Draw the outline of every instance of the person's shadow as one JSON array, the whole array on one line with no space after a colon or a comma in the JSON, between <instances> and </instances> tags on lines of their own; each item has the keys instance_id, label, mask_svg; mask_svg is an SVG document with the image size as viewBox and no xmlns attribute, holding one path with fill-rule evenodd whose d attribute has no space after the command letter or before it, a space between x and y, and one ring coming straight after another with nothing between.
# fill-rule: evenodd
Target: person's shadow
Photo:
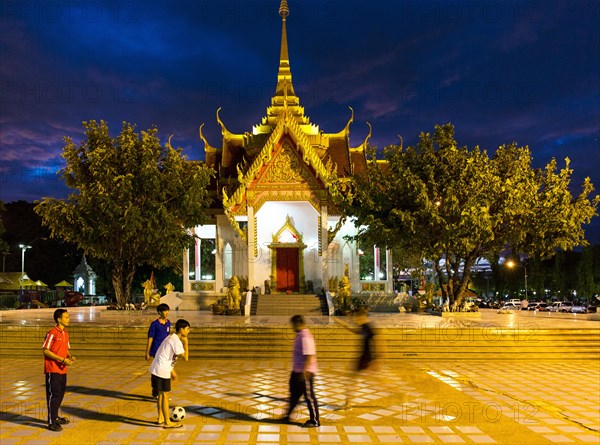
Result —
<instances>
[{"instance_id":1,"label":"person's shadow","mask_svg":"<svg viewBox=\"0 0 600 445\"><path fill-rule=\"evenodd\" d=\"M133 405L130 410L125 406L122 414L118 412L105 412L77 406L67 406L60 407L63 411L69 414L69 418L76 417L85 420L105 422L115 422L131 424L141 426L147 426L160 427L156 422L144 420L138 418L132 417L137 411Z\"/></svg>"},{"instance_id":2,"label":"person's shadow","mask_svg":"<svg viewBox=\"0 0 600 445\"><path fill-rule=\"evenodd\" d=\"M41 428L46 429L48 423L46 419L40 419L29 415L12 412L2 410L4 411L0 411L0 421L7 422Z\"/></svg>"},{"instance_id":3,"label":"person's shadow","mask_svg":"<svg viewBox=\"0 0 600 445\"><path fill-rule=\"evenodd\" d=\"M76 393L96 396L107 397L115 399L119 399L131 401L147 401L155 403L155 399L151 396L135 394L126 393L119 391L104 389L90 387L80 386L74 386L70 385L67 387L67 391Z\"/></svg>"},{"instance_id":4,"label":"person's shadow","mask_svg":"<svg viewBox=\"0 0 600 445\"><path fill-rule=\"evenodd\" d=\"M252 399L256 399L260 397L266 397L274 401L280 401L285 402L289 400L288 398L276 397L270 395L257 392L250 393L232 392L229 392L224 395L233 396L246 397Z\"/></svg>"},{"instance_id":5,"label":"person's shadow","mask_svg":"<svg viewBox=\"0 0 600 445\"><path fill-rule=\"evenodd\" d=\"M200 416L210 418L221 420L228 420L252 422L258 422L262 424L280 424L284 423L280 418L267 418L260 415L253 416L247 412L232 410L220 406L202 405L192 405L184 408L189 412L192 412ZM290 421L291 422L285 422L289 425L300 425L303 423ZM262 414L259 410L256 414Z\"/></svg>"}]
</instances>

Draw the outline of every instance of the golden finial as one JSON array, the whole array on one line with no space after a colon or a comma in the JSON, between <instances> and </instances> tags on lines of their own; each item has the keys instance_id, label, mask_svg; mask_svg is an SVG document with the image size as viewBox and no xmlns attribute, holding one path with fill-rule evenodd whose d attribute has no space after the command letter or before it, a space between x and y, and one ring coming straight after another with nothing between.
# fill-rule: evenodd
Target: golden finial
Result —
<instances>
[{"instance_id":1,"label":"golden finial","mask_svg":"<svg viewBox=\"0 0 600 445\"><path fill-rule=\"evenodd\" d=\"M279 15L284 19L282 20L286 20L286 17L289 16L289 8L287 2L287 0L281 0L281 3L279 9Z\"/></svg>"}]
</instances>

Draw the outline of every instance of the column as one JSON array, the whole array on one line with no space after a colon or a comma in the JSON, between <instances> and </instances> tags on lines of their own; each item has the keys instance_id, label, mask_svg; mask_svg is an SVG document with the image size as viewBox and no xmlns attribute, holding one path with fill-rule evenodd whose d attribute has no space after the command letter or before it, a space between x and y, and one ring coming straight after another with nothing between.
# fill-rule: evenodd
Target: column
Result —
<instances>
[{"instance_id":1,"label":"column","mask_svg":"<svg viewBox=\"0 0 600 445\"><path fill-rule=\"evenodd\" d=\"M386 275L387 279L386 292L390 293L394 291L393 284L393 270L392 263L393 259L392 254L392 250L387 248L386 253L387 257L386 266L386 271L387 269Z\"/></svg>"},{"instance_id":2,"label":"column","mask_svg":"<svg viewBox=\"0 0 600 445\"><path fill-rule=\"evenodd\" d=\"M329 290L328 287L329 273L327 261L328 239L328 209L326 205L322 205L320 210L321 214L320 218L321 224L320 230L321 236L321 244L319 247L319 255L321 258L322 263L321 274L321 286Z\"/></svg>"},{"instance_id":3,"label":"column","mask_svg":"<svg viewBox=\"0 0 600 445\"><path fill-rule=\"evenodd\" d=\"M215 287L214 292L220 292L224 285L224 278L223 257L224 253L223 251L224 247L223 242L220 236L220 231L221 229L217 219L215 226L215 247L216 251L215 256Z\"/></svg>"},{"instance_id":4,"label":"column","mask_svg":"<svg viewBox=\"0 0 600 445\"><path fill-rule=\"evenodd\" d=\"M182 258L183 266L182 264L183 278L183 292L191 292L191 287L189 279L189 249L184 249L183 252Z\"/></svg>"},{"instance_id":5,"label":"column","mask_svg":"<svg viewBox=\"0 0 600 445\"><path fill-rule=\"evenodd\" d=\"M264 283L256 282L256 278L254 272L254 264L256 260L256 243L255 234L257 229L254 210L252 206L247 206L247 216L248 220L247 229L247 258L246 256L247 266L248 286L251 290L255 286L264 286Z\"/></svg>"}]
</instances>

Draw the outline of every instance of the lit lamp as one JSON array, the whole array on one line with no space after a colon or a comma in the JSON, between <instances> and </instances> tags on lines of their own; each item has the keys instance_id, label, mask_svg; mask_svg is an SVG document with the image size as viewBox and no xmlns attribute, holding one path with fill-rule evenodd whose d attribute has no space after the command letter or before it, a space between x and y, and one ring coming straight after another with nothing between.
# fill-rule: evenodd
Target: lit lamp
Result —
<instances>
[{"instance_id":1,"label":"lit lamp","mask_svg":"<svg viewBox=\"0 0 600 445\"><path fill-rule=\"evenodd\" d=\"M525 264L523 264L524 271L525 289L525 300L529 301L528 300L527 277L527 272ZM508 260L506 264L508 268L512 268L516 267L516 263L512 260Z\"/></svg>"},{"instance_id":2,"label":"lit lamp","mask_svg":"<svg viewBox=\"0 0 600 445\"><path fill-rule=\"evenodd\" d=\"M24 277L25 273L24 271L25 253L26 250L31 248L31 246L29 245L19 244L19 246L21 249L22 265L21 276L20 280L22 281Z\"/></svg>"},{"instance_id":3,"label":"lit lamp","mask_svg":"<svg viewBox=\"0 0 600 445\"><path fill-rule=\"evenodd\" d=\"M27 244L19 244L19 248L21 248L22 266L21 281L22 281L25 274L25 270L24 266L25 260L25 251L28 249L32 248L32 244L41 239L41 240L45 240L48 238L42 237L38 237L32 241Z\"/></svg>"}]
</instances>

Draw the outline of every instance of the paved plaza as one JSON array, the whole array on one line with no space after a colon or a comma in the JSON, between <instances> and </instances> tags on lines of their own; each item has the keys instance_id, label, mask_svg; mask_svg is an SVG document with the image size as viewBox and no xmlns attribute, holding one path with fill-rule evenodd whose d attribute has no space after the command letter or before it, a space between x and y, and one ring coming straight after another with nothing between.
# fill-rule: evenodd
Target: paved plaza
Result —
<instances>
[{"instance_id":1,"label":"paved plaza","mask_svg":"<svg viewBox=\"0 0 600 445\"><path fill-rule=\"evenodd\" d=\"M59 433L47 430L42 357L2 357L0 365L1 387L0 444L7 444L294 444L359 444L444 443L556 444L600 442L600 364L593 360L542 361L520 360L505 361L393 360L376 373L351 381L350 364L322 360L316 386L322 424L319 429L300 428L308 413L303 404L292 426L277 422L283 414L288 393L289 357L265 361L239 360L193 360L177 363L179 378L170 394L171 406L184 406L187 412L183 428L169 431L156 425L156 406L150 394L148 366L140 351L140 360L112 358L81 358L69 372L67 393L63 402L63 413L72 421ZM565 317L540 318L541 325L598 328L598 322ZM2 323L32 322L49 313L22 312L3 313ZM109 318L75 310L72 324L77 320L99 323ZM400 322L402 315L374 315L374 320L382 327ZM179 317L206 322L205 314L172 313L171 320ZM348 391L354 396L355 407L350 410L340 410ZM504 315L497 323L515 323ZM483 318L489 320L497 316L491 313ZM78 345L72 344L75 355ZM413 321L420 324L418 315Z\"/></svg>"}]
</instances>

